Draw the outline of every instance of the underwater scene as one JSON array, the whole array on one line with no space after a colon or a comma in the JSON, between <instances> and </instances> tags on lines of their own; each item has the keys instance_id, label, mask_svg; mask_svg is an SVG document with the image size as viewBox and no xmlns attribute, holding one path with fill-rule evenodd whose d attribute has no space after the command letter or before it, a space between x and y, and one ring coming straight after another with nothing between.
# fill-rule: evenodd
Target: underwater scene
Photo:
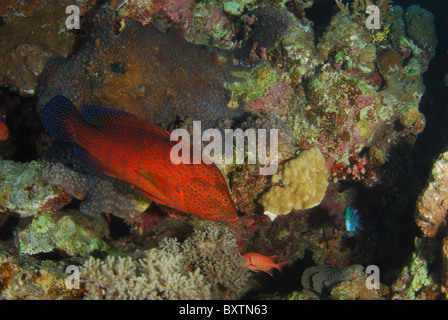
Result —
<instances>
[{"instance_id":1,"label":"underwater scene","mask_svg":"<svg viewBox=\"0 0 448 320\"><path fill-rule=\"evenodd\" d=\"M448 0L0 0L0 299L5 300L430 300L447 300L448 296ZM266 314L265 304L254 304L241 313ZM197 314L206 310L184 307L179 314Z\"/></svg>"}]
</instances>

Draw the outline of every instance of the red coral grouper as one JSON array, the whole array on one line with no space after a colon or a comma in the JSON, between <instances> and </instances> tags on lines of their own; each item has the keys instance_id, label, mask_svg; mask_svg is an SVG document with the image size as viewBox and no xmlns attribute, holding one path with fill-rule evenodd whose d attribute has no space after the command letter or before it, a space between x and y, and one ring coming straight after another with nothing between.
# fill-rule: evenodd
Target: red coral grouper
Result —
<instances>
[{"instance_id":1,"label":"red coral grouper","mask_svg":"<svg viewBox=\"0 0 448 320\"><path fill-rule=\"evenodd\" d=\"M6 125L1 119L0 122L0 141L2 141L6 140L10 137L10 133L7 126Z\"/></svg>"},{"instance_id":2,"label":"red coral grouper","mask_svg":"<svg viewBox=\"0 0 448 320\"><path fill-rule=\"evenodd\" d=\"M202 161L198 164L173 164L170 159L170 151L177 142L170 140L170 134L160 128L140 119L129 113L122 111L99 106L84 106L81 115L73 104L66 98L62 96L56 96L46 106L43 112L42 121L47 132L51 135L68 142L74 142L81 147L75 151L75 156L84 163L110 176L127 181L136 186L139 193L156 202L195 216L202 218L226 222L237 221L237 214L233 205L226 182L217 167L213 164L206 164Z\"/></svg>"}]
</instances>

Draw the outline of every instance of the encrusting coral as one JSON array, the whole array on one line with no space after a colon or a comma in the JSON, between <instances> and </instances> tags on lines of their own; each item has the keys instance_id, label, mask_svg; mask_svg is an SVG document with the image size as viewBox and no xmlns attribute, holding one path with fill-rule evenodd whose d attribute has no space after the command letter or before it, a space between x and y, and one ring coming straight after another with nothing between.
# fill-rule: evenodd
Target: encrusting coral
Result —
<instances>
[{"instance_id":1,"label":"encrusting coral","mask_svg":"<svg viewBox=\"0 0 448 320\"><path fill-rule=\"evenodd\" d=\"M109 247L103 239L109 235L109 228L108 223L104 217L92 217L84 215L75 210L68 210L68 211L52 213L41 213L26 226L22 226L16 231L15 240L18 245L20 253L31 255L42 253L59 252L67 256L78 256L85 257L91 254L108 251Z\"/></svg>"},{"instance_id":2,"label":"encrusting coral","mask_svg":"<svg viewBox=\"0 0 448 320\"><path fill-rule=\"evenodd\" d=\"M5 212L23 217L33 216L38 213L47 211L52 212L56 211L68 204L73 198L57 186L48 185L41 176L41 174L45 163L34 161L27 163L21 163L8 160L0 160L0 210Z\"/></svg>"},{"instance_id":3,"label":"encrusting coral","mask_svg":"<svg viewBox=\"0 0 448 320\"><path fill-rule=\"evenodd\" d=\"M316 148L312 148L301 152L297 157L284 163L282 168L279 173L273 175L272 180L273 186L261 197L260 201L264 208L266 214L273 220L278 215L283 215L287 214L293 210L308 209L318 205L322 200L325 194L328 184L328 171L325 163L325 159L321 152Z\"/></svg>"},{"instance_id":4,"label":"encrusting coral","mask_svg":"<svg viewBox=\"0 0 448 320\"><path fill-rule=\"evenodd\" d=\"M193 234L182 243L177 242L175 238L164 238L157 247L144 252L144 258L132 258L128 256L123 258L107 257L105 261L92 258L86 261L81 271L81 275L86 289L86 298L91 299L208 299L236 298L247 280L250 272L244 267L244 257L238 252L236 242L233 234L227 227L208 225L203 228L195 230Z\"/></svg>"},{"instance_id":5,"label":"encrusting coral","mask_svg":"<svg viewBox=\"0 0 448 320\"><path fill-rule=\"evenodd\" d=\"M149 206L151 201L136 192L134 186L124 181L106 176L98 172L91 172L87 174L79 168L75 169L61 163L43 162L42 176L45 181L52 185L61 187L68 194L79 200L83 200L80 206L80 211L87 215L94 216L103 213L109 213L124 218L131 218L144 212Z\"/></svg>"},{"instance_id":6,"label":"encrusting coral","mask_svg":"<svg viewBox=\"0 0 448 320\"><path fill-rule=\"evenodd\" d=\"M49 0L45 1L3 1L0 7L7 7L0 9L2 20L2 31L0 38L1 45L0 50L0 80L11 85L23 96L31 96L35 94L35 84L37 76L42 72L45 63L45 59L54 55L67 56L73 48L74 34L65 28L66 15L64 1L58 0Z\"/></svg>"},{"instance_id":7,"label":"encrusting coral","mask_svg":"<svg viewBox=\"0 0 448 320\"><path fill-rule=\"evenodd\" d=\"M175 121L176 116L189 116L209 123L222 118L230 117L239 113L226 107L231 97L229 91L224 88L224 82L235 78L229 73L235 69L226 52L211 52L185 41L176 29L168 33L160 31L152 24L143 25L135 20L128 21L119 35L114 34L114 10L104 5L95 18L90 40L79 51L68 58L53 58L47 62L37 85L37 94L39 98L37 109L40 114L46 104L57 94L63 94L79 108L86 104L102 105L127 111L154 124L163 123L167 124Z\"/></svg>"}]
</instances>

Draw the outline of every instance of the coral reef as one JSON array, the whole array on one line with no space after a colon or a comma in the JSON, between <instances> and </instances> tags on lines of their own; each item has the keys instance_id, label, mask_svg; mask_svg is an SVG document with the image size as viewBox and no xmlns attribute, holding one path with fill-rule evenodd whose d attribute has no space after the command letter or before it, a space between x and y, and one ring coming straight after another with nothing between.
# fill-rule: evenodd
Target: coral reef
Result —
<instances>
[{"instance_id":1,"label":"coral reef","mask_svg":"<svg viewBox=\"0 0 448 320\"><path fill-rule=\"evenodd\" d=\"M0 37L2 45L0 49L0 75L2 82L9 83L12 87L16 87L19 93L27 96L34 95L36 90L36 80L42 71L44 66L45 59L51 56L57 55L66 57L72 50L74 39L74 35L65 29L65 21L67 17L65 13L65 7L60 0L50 0L43 3L38 1L31 1L22 7L16 2L15 10L21 15L8 18L4 15L6 22L2 27L2 32ZM20 12L25 8L29 9L27 13ZM4 11L12 12L12 7Z\"/></svg>"},{"instance_id":2,"label":"coral reef","mask_svg":"<svg viewBox=\"0 0 448 320\"><path fill-rule=\"evenodd\" d=\"M434 298L434 296L438 294L439 288L435 281L435 277L428 268L428 263L424 256L422 248L424 243L420 239L416 238L415 241L415 249L410 260L409 264L403 267L399 276L391 287L392 294L392 299L409 300L421 299L424 300Z\"/></svg>"},{"instance_id":3,"label":"coral reef","mask_svg":"<svg viewBox=\"0 0 448 320\"><path fill-rule=\"evenodd\" d=\"M57 94L63 94L79 108L88 104L108 106L126 111L152 123L171 123L179 116L191 116L209 124L221 118L230 118L239 112L226 107L230 99L228 90L224 88L224 82L234 79L229 73L234 69L225 52L211 52L187 42L174 29L167 33L159 31L153 24L142 26L138 21L129 21L119 35L114 35L114 11L106 5L95 18L90 40L83 46L79 52L66 59L56 58L47 62L38 82L37 94L39 98L38 112L41 112L46 103Z\"/></svg>"},{"instance_id":4,"label":"coral reef","mask_svg":"<svg viewBox=\"0 0 448 320\"><path fill-rule=\"evenodd\" d=\"M24 255L13 256L3 252L0 255L0 298L8 300L46 300L53 299L80 299L84 294L82 289L75 289L69 288L66 284L66 279L67 275L65 272L66 265L49 260L40 261L28 256Z\"/></svg>"},{"instance_id":5,"label":"coral reef","mask_svg":"<svg viewBox=\"0 0 448 320\"><path fill-rule=\"evenodd\" d=\"M426 237L435 237L438 231L446 225L446 216L448 208L448 152L442 153L434 164L426 187L420 195L417 201L415 216L416 223L420 228Z\"/></svg>"},{"instance_id":6,"label":"coral reef","mask_svg":"<svg viewBox=\"0 0 448 320\"><path fill-rule=\"evenodd\" d=\"M300 147L305 148L312 146L318 147L326 158L331 178L335 183L341 180L354 180L370 185L378 183L381 179L380 170L385 161L385 157L393 146L403 140L415 140L416 135L423 131L425 124L425 118L418 108L424 88L422 75L432 57L416 44L405 34L408 26L403 16L403 10L397 6L390 8L386 6L385 23L380 31L384 33L380 39L379 33L374 34L360 22L357 7L353 9L356 13L352 13L345 7L332 17L331 22L316 46L317 52L313 72L306 71L297 86L296 82L292 80L294 91L303 95L290 106L288 122L293 128ZM398 119L404 128L393 128L390 124Z\"/></svg>"},{"instance_id":7,"label":"coral reef","mask_svg":"<svg viewBox=\"0 0 448 320\"><path fill-rule=\"evenodd\" d=\"M174 27L180 30L185 38L190 42L201 45L210 45L225 49L232 48L234 45L233 40L236 34L236 28L232 21L231 15L240 15L246 6L250 5L255 0L239 1L204 1L199 3L191 0L173 0L165 1L143 0L132 0L126 2L118 11L118 16L126 20L131 19L136 19L145 25L152 21L157 24L166 29Z\"/></svg>"},{"instance_id":8,"label":"coral reef","mask_svg":"<svg viewBox=\"0 0 448 320\"><path fill-rule=\"evenodd\" d=\"M108 257L105 262L91 257L84 265L81 272L87 293L85 298L94 299L209 299L235 298L247 281L249 272L244 266L244 259L237 250L237 246L232 233L228 228L209 225L201 229L196 229L193 234L181 244L172 238L166 238L161 241L158 248L154 248L144 253L144 259L120 258Z\"/></svg>"},{"instance_id":9,"label":"coral reef","mask_svg":"<svg viewBox=\"0 0 448 320\"><path fill-rule=\"evenodd\" d=\"M29 217L41 212L53 212L58 210L68 204L72 200L71 196L58 187L49 185L42 179L41 173L45 163L35 161L27 163L20 163L7 160L0 160L0 210L12 214L18 215L21 217Z\"/></svg>"},{"instance_id":10,"label":"coral reef","mask_svg":"<svg viewBox=\"0 0 448 320\"><path fill-rule=\"evenodd\" d=\"M151 201L135 192L135 187L124 181L106 176L104 174L91 170L87 173L80 168L74 169L59 163L46 162L43 165L42 176L45 181L52 185L61 187L66 193L79 200L83 200L80 206L80 211L85 214L91 216L95 216L101 213L109 213L124 218L131 218L144 212L149 206Z\"/></svg>"},{"instance_id":11,"label":"coral reef","mask_svg":"<svg viewBox=\"0 0 448 320\"><path fill-rule=\"evenodd\" d=\"M109 234L109 230L108 223L104 217L92 217L86 216L74 210L52 213L42 213L38 215L26 226L19 227L16 232L15 241L18 243L19 253L31 255L42 253L57 252L70 257L75 256L86 257L93 253L108 252L109 246L102 239L106 238Z\"/></svg>"},{"instance_id":12,"label":"coral reef","mask_svg":"<svg viewBox=\"0 0 448 320\"><path fill-rule=\"evenodd\" d=\"M292 210L305 209L311 208L319 204L323 200L328 183L328 171L325 164L325 159L317 147L301 152L295 159L285 162L281 171L272 177L272 182L273 186L261 197L260 201L264 208L265 212L272 220L278 215L284 215L288 213Z\"/></svg>"},{"instance_id":13,"label":"coral reef","mask_svg":"<svg viewBox=\"0 0 448 320\"><path fill-rule=\"evenodd\" d=\"M414 217L417 225L421 230L424 236L428 238L433 238L438 244L442 258L441 273L441 284L446 292L448 287L448 234L447 225L448 183L448 164L448 152L443 152L436 160L433 165L427 184L425 188L418 197L416 204ZM414 298L414 289L411 293L407 291L406 297ZM425 265L426 269L426 261L420 258ZM442 236L441 242L438 236ZM409 270L403 270L404 273ZM419 258L419 256L414 258Z\"/></svg>"},{"instance_id":14,"label":"coral reef","mask_svg":"<svg viewBox=\"0 0 448 320\"><path fill-rule=\"evenodd\" d=\"M358 276L353 279L344 281L334 286L329 293L330 299L335 300L378 300L385 299L389 294L389 288L383 284L380 283L380 289L371 289L367 288L366 284L368 280L367 278L368 276L364 273L362 273Z\"/></svg>"},{"instance_id":15,"label":"coral reef","mask_svg":"<svg viewBox=\"0 0 448 320\"><path fill-rule=\"evenodd\" d=\"M334 286L339 283L348 280L352 280L364 273L364 267L360 265L352 265L340 269L336 268L330 268L326 266L318 266L309 268L305 270L302 276L301 282L305 289L314 289L317 293L322 293L324 289L329 290Z\"/></svg>"},{"instance_id":16,"label":"coral reef","mask_svg":"<svg viewBox=\"0 0 448 320\"><path fill-rule=\"evenodd\" d=\"M431 81L422 82L437 45L434 15L419 6L392 6L389 0L328 1L334 10L319 11L325 1L299 0L223 0L136 0L120 1L74 0L81 10L82 29L69 31L64 26L66 0L14 0L0 6L3 45L0 49L0 73L4 87L0 93L0 120L5 122L12 135L0 145L0 166L0 297L4 299L219 299L255 298L322 299L445 299L448 291L448 244L445 170L448 152L437 159L425 189L421 191L415 209L415 222L424 235L411 247L416 229L412 216L416 186L425 165L409 152L423 152L412 146L425 126L434 108L423 109L420 102L432 104L434 96L422 97ZM250 146L244 145L244 164L217 164L229 184L230 194L237 207L239 220L226 226L182 214L154 204L134 191L136 187L105 175L77 162L73 155L74 145L48 139L37 120L47 102L58 94L65 94L80 109L85 105L103 105L127 111L166 129L183 128L191 132L193 120L201 120L203 129L214 127L225 134L225 129L279 129L278 172L272 177L260 175L261 164L249 164ZM250 273L244 266L244 254L255 252L292 263L274 278L262 273ZM382 282L379 289L368 289L362 265L380 265ZM64 285L66 265L81 266L81 288L69 289ZM367 5L376 4L381 10L380 28L370 30L365 25ZM347 234L353 226L344 227L344 208L357 208L361 214L346 218L363 228ZM15 150L27 146L33 154L23 156ZM301 277L304 290L296 291ZM108 222L101 212L113 214Z\"/></svg>"}]
</instances>

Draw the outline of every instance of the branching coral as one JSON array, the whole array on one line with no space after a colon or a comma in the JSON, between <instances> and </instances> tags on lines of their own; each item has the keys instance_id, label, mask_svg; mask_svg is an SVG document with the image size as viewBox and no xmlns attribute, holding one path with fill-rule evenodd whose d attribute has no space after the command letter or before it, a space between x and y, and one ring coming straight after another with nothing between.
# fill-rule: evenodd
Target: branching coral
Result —
<instances>
[{"instance_id":1,"label":"branching coral","mask_svg":"<svg viewBox=\"0 0 448 320\"><path fill-rule=\"evenodd\" d=\"M81 272L81 276L85 284L87 299L147 299L151 300L168 299L207 299L211 297L209 285L204 282L204 278L198 270L191 272L186 272L184 258L175 251L180 249L180 245L174 241L167 240L162 242L162 249L153 249L147 252L144 258L136 261L129 257L117 257L109 256L103 261L91 257L84 265Z\"/></svg>"},{"instance_id":2,"label":"branching coral","mask_svg":"<svg viewBox=\"0 0 448 320\"><path fill-rule=\"evenodd\" d=\"M144 259L134 259L130 257L120 258L109 257L104 261L92 258L86 261L81 273L87 292L86 298L91 299L188 299L235 298L246 282L249 272L243 265L244 259L237 249L237 245L232 233L225 227L217 227L209 225L197 230L181 244L172 238L166 238L161 241L160 247L146 251Z\"/></svg>"}]
</instances>

